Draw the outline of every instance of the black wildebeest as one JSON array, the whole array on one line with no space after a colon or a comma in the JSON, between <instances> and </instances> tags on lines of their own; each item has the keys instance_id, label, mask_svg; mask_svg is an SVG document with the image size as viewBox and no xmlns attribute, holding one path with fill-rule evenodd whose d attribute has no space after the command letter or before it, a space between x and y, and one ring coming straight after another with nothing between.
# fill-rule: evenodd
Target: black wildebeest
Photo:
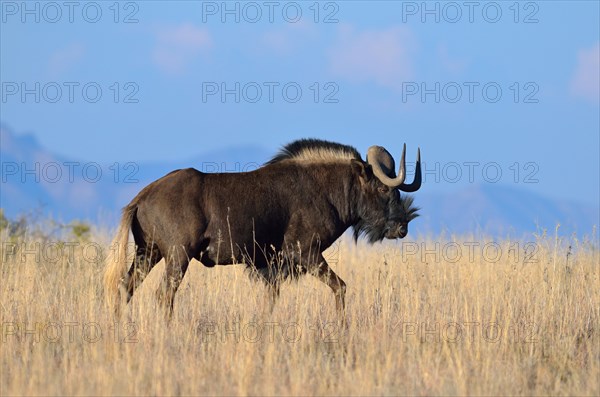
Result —
<instances>
[{"instance_id":1,"label":"black wildebeest","mask_svg":"<svg viewBox=\"0 0 600 397\"><path fill-rule=\"evenodd\" d=\"M414 192L421 186L420 151L418 151L414 182L405 185L405 146L403 152L397 177L393 158L383 147L371 146L365 162L354 147L314 139L305 139L290 143L260 169L243 173L204 173L192 168L174 171L148 185L125 207L105 274L107 296L117 309L130 300L136 288L161 257L166 260L166 272L157 296L171 315L175 293L193 257L208 267L244 262L270 288L271 306L279 292L280 281L305 273L313 274L333 290L338 310L344 311L345 283L329 267L322 253L349 228L353 226L355 239L364 234L372 242L405 237L409 220L417 216L411 197L401 196L399 191ZM135 240L136 254L132 264L127 261L126 248L130 229Z\"/></svg>"}]
</instances>

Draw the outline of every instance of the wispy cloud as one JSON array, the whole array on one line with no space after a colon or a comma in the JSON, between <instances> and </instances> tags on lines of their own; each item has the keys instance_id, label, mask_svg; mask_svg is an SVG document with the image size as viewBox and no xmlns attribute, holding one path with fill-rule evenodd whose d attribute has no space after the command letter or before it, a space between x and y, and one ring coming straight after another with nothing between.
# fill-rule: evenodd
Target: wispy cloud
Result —
<instances>
[{"instance_id":1,"label":"wispy cloud","mask_svg":"<svg viewBox=\"0 0 600 397\"><path fill-rule=\"evenodd\" d=\"M450 52L447 44L444 43L437 47L437 54L439 61L440 65L448 72L452 74L456 74L461 73L465 71L469 63L467 59L457 57Z\"/></svg>"},{"instance_id":2,"label":"wispy cloud","mask_svg":"<svg viewBox=\"0 0 600 397\"><path fill-rule=\"evenodd\" d=\"M575 96L597 103L600 101L600 42L590 48L580 50L578 54L578 61L570 86L571 93Z\"/></svg>"},{"instance_id":3,"label":"wispy cloud","mask_svg":"<svg viewBox=\"0 0 600 397\"><path fill-rule=\"evenodd\" d=\"M67 46L56 51L50 56L48 63L48 70L51 76L57 76L67 71L82 59L85 53L85 48L83 44L79 42L73 42Z\"/></svg>"},{"instance_id":4,"label":"wispy cloud","mask_svg":"<svg viewBox=\"0 0 600 397\"><path fill-rule=\"evenodd\" d=\"M349 26L341 26L338 40L330 54L330 67L333 73L349 80L359 82L374 82L381 86L392 88L400 88L402 82L413 77L413 56L415 51L416 43L413 35L407 27L397 26L382 30L369 30L357 31Z\"/></svg>"},{"instance_id":5,"label":"wispy cloud","mask_svg":"<svg viewBox=\"0 0 600 397\"><path fill-rule=\"evenodd\" d=\"M289 54L299 50L299 48L317 37L317 31L314 24L310 24L302 21L297 22L299 23L287 24L282 27L275 27L262 34L257 46L256 50L266 50L280 55Z\"/></svg>"},{"instance_id":6,"label":"wispy cloud","mask_svg":"<svg viewBox=\"0 0 600 397\"><path fill-rule=\"evenodd\" d=\"M203 51L210 49L213 43L210 33L205 29L199 28L189 23L185 23L180 25L159 29L156 34L157 41L152 56L153 61L157 64L160 69L168 73L177 74L184 72L187 65Z\"/></svg>"}]
</instances>

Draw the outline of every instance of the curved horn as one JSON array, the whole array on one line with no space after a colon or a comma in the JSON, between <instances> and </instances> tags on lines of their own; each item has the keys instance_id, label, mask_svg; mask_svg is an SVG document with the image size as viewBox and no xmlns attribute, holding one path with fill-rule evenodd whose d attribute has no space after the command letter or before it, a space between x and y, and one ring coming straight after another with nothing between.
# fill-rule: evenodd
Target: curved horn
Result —
<instances>
[{"instance_id":1,"label":"curved horn","mask_svg":"<svg viewBox=\"0 0 600 397\"><path fill-rule=\"evenodd\" d=\"M387 173L382 169L382 165L386 167L388 172L393 172L394 164L393 158L385 148L378 146L371 146L368 151L367 156L367 163L371 165L375 176L383 183L389 187L396 188L402 185L405 179L405 157L406 145L404 144L398 176L393 178L389 177Z\"/></svg>"},{"instance_id":2,"label":"curved horn","mask_svg":"<svg viewBox=\"0 0 600 397\"><path fill-rule=\"evenodd\" d=\"M413 182L410 184L406 184L402 183L398 188L405 192L414 192L418 190L421 186L422 181L421 168L421 163L420 148L418 148L417 158L415 166L415 176Z\"/></svg>"}]
</instances>

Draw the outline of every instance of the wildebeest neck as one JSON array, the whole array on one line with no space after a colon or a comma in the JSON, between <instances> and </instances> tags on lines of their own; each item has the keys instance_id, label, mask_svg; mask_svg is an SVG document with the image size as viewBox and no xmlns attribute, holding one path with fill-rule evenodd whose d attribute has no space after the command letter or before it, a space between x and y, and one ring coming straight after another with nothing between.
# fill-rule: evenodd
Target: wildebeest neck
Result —
<instances>
[{"instance_id":1,"label":"wildebeest neck","mask_svg":"<svg viewBox=\"0 0 600 397\"><path fill-rule=\"evenodd\" d=\"M352 171L349 161L326 162L316 163L288 161L277 164L270 165L272 172L296 176L295 180L289 182L302 187L306 191L298 192L298 200L307 201L313 205L315 210L320 211L334 212L337 219L336 228L340 228L344 231L355 223L357 214L355 209L357 197L360 193L359 186L356 176ZM295 189L291 185L289 189Z\"/></svg>"}]
</instances>

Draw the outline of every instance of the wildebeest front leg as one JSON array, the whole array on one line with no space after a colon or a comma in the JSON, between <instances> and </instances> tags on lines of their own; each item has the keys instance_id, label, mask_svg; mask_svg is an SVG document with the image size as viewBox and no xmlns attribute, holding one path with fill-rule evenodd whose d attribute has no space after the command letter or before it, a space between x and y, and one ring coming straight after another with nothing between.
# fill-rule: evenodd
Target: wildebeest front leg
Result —
<instances>
[{"instance_id":1,"label":"wildebeest front leg","mask_svg":"<svg viewBox=\"0 0 600 397\"><path fill-rule=\"evenodd\" d=\"M324 258L323 257L318 266L316 277L327 285L331 288L334 294L336 302L336 307L339 313L345 317L345 299L346 285L344 281L329 267Z\"/></svg>"}]
</instances>

